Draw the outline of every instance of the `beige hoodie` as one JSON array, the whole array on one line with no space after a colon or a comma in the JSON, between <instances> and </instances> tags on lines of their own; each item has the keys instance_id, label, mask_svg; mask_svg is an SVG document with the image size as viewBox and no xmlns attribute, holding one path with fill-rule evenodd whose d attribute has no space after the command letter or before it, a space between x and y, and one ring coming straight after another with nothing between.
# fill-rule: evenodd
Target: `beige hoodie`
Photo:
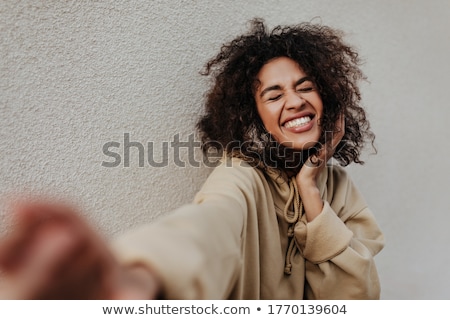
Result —
<instances>
[{"instance_id":1,"label":"beige hoodie","mask_svg":"<svg viewBox=\"0 0 450 320\"><path fill-rule=\"evenodd\" d=\"M296 191L295 180L286 178L275 171L266 172L252 167L242 160L227 158L212 172L195 198L193 204L183 206L154 223L139 228L121 236L112 245L121 263L128 265L144 263L157 272L163 281L164 297L168 299L378 299L380 294L379 280L373 258L383 248L383 237L375 220L362 197L342 168L335 166L328 166L319 177L319 185L324 205L322 212L311 222L307 223L301 209L301 201Z\"/></svg>"}]
</instances>

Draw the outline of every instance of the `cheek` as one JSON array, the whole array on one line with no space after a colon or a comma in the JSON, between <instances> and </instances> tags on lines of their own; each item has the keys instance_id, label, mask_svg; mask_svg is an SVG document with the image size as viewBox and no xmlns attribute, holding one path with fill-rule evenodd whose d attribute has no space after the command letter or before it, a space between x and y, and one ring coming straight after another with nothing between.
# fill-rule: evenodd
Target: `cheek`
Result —
<instances>
[{"instance_id":1,"label":"cheek","mask_svg":"<svg viewBox=\"0 0 450 320\"><path fill-rule=\"evenodd\" d=\"M320 95L319 94L318 92L314 103L314 104L316 107L317 112L321 114L322 116L323 112L323 102Z\"/></svg>"},{"instance_id":2,"label":"cheek","mask_svg":"<svg viewBox=\"0 0 450 320\"><path fill-rule=\"evenodd\" d=\"M277 114L272 111L266 109L262 109L258 108L258 113L261 120L263 124L267 131L270 131L277 127L278 123L278 119Z\"/></svg>"}]
</instances>

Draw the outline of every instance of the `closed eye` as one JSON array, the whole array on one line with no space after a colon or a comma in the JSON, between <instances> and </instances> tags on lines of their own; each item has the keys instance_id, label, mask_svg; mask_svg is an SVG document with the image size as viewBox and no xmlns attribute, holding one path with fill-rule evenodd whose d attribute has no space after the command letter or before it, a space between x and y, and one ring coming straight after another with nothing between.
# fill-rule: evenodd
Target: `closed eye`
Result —
<instances>
[{"instance_id":1,"label":"closed eye","mask_svg":"<svg viewBox=\"0 0 450 320\"><path fill-rule=\"evenodd\" d=\"M273 96L268 98L268 101L275 101L281 98L282 95L281 94L279 95Z\"/></svg>"},{"instance_id":2,"label":"closed eye","mask_svg":"<svg viewBox=\"0 0 450 320\"><path fill-rule=\"evenodd\" d=\"M314 90L314 87L312 86L310 87L306 87L297 89L298 92L302 92L302 93L306 92L310 92Z\"/></svg>"},{"instance_id":3,"label":"closed eye","mask_svg":"<svg viewBox=\"0 0 450 320\"><path fill-rule=\"evenodd\" d=\"M304 93L313 91L315 90L315 86L313 82L310 80L305 80L297 85L296 90L298 92Z\"/></svg>"}]
</instances>

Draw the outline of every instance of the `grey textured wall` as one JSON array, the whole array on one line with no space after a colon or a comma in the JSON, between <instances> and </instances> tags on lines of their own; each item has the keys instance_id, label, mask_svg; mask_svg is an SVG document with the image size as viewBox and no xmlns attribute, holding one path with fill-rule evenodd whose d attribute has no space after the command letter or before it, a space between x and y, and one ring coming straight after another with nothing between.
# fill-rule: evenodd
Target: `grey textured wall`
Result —
<instances>
[{"instance_id":1,"label":"grey textured wall","mask_svg":"<svg viewBox=\"0 0 450 320\"><path fill-rule=\"evenodd\" d=\"M269 25L295 23L314 19L344 30L348 35L348 41L356 45L366 63L364 69L370 82L363 85L364 98L377 138L378 155L366 155L366 166L351 166L349 170L375 212L386 235L387 247L377 258L385 299L450 299L450 255L447 247L450 242L448 228L450 207L446 194L449 189L448 150L448 87L450 83L449 51L450 6L448 1L312 1L301 0L233 1L136 1L53 1L7 0L0 3L0 191L1 201L0 221L4 221L11 199L41 194L74 201L106 236L113 236L128 228L149 221L184 203L189 202L209 172L209 168L179 167L174 163L174 149L169 150L169 165L163 168L150 167L146 162L139 168L138 148L131 148L130 166L104 167L101 162L114 160L103 154L102 146L111 140L121 143L120 153L123 161L124 134L128 133L131 141L142 143L148 152L147 142L154 142L156 161L162 157L161 144L178 134L184 142L192 132L208 82L197 74L205 62L216 53L222 43L246 30L246 21L257 16L265 18ZM191 156L183 151L181 155L185 161ZM5 221L1 223L2 230L9 229ZM198 149L194 156L200 160Z\"/></svg>"}]
</instances>

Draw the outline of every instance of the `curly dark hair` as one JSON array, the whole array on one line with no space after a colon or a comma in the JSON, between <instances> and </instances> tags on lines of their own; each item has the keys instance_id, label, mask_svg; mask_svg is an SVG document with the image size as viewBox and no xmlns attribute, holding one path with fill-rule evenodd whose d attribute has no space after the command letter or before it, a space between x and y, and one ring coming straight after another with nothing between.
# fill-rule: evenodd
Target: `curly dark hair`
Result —
<instances>
[{"instance_id":1,"label":"curly dark hair","mask_svg":"<svg viewBox=\"0 0 450 320\"><path fill-rule=\"evenodd\" d=\"M197 124L202 140L202 147L205 154L212 148L218 149L230 155L243 158L250 163L266 168L270 166L283 170L287 168L287 161L291 162L289 168L299 170L308 156L317 152L319 146L299 153L278 144L267 132L258 114L254 95L257 84L257 75L262 67L270 60L277 57L287 57L297 62L308 76L312 77L322 99L324 111L320 123L323 132L318 145L330 139L327 135L337 131L336 124L341 113L345 118L345 135L337 147L333 156L341 165L345 166L353 162L363 164L360 155L366 141L370 140L372 144L376 136L372 133L364 110L360 104L361 98L358 82L366 78L359 67L361 62L357 52L343 41L343 32L320 24L306 23L290 26L276 26L272 31L268 31L262 19L252 19L250 32L240 36L223 46L218 54L205 65L202 75L210 76L215 80L206 95L205 112Z\"/></svg>"}]
</instances>

